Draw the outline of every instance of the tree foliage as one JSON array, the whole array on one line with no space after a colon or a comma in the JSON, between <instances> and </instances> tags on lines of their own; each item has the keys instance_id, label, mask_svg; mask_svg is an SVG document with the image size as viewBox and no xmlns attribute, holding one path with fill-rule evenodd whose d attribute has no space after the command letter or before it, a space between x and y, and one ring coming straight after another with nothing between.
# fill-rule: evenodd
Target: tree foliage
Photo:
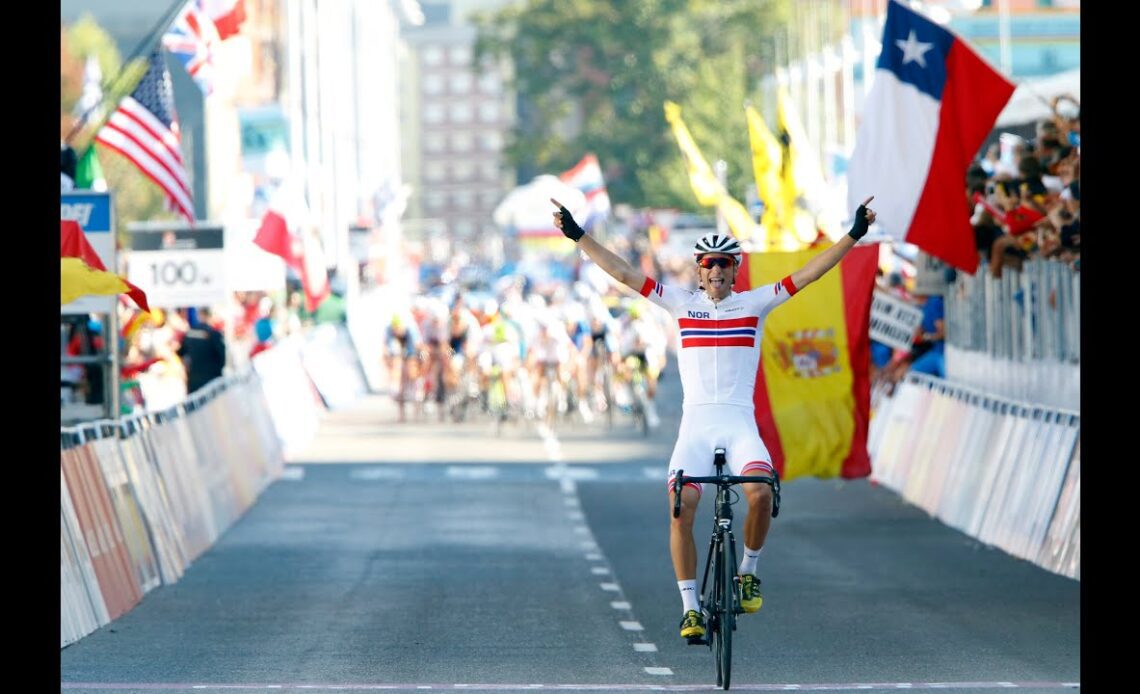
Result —
<instances>
[{"instance_id":1,"label":"tree foliage","mask_svg":"<svg viewBox=\"0 0 1140 694\"><path fill-rule=\"evenodd\" d=\"M707 160L724 159L728 165L728 189L739 199L753 182L743 102L757 98L757 80L773 71L773 35L786 29L789 0L627 0L605 3L594 0L529 0L474 19L478 28L476 57L480 64L507 63L513 74L511 82L519 97L519 124L504 153L524 177L566 170L588 152L595 152L604 170L608 191L616 203L697 209L677 144L664 117L663 103L669 99L682 106L682 116Z\"/></svg>"}]
</instances>

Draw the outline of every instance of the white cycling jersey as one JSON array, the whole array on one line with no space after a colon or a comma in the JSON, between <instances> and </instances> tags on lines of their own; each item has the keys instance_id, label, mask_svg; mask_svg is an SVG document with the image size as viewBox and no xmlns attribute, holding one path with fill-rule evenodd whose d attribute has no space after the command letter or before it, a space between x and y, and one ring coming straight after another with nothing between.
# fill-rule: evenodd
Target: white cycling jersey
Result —
<instances>
[{"instance_id":1,"label":"white cycling jersey","mask_svg":"<svg viewBox=\"0 0 1140 694\"><path fill-rule=\"evenodd\" d=\"M797 291L789 276L780 281L747 291L731 293L718 303L714 303L704 291L687 290L663 285L648 277L641 289L641 294L654 303L668 310L677 323L679 332L678 365L684 393L683 406L725 404L754 407L754 391L760 356L760 346L764 320L770 311L784 302Z\"/></svg>"}]
</instances>

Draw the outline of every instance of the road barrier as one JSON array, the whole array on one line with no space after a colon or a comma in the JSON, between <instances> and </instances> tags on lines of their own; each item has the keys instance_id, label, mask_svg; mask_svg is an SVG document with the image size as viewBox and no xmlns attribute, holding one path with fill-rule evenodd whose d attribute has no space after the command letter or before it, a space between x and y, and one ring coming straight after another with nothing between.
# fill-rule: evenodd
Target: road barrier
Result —
<instances>
[{"instance_id":1,"label":"road barrier","mask_svg":"<svg viewBox=\"0 0 1140 694\"><path fill-rule=\"evenodd\" d=\"M61 648L130 611L149 590L178 581L190 563L213 544L254 502L267 485L281 475L284 463L283 450L265 400L260 377L252 370L243 375L219 378L171 409L113 420L104 420L61 429Z\"/></svg>"},{"instance_id":2,"label":"road barrier","mask_svg":"<svg viewBox=\"0 0 1140 694\"><path fill-rule=\"evenodd\" d=\"M899 493L904 498L945 523L985 543L1069 578L1080 579L1080 415L1076 412L1017 402L920 374L910 374L897 387L892 397L877 397L867 444L873 460L871 479Z\"/></svg>"},{"instance_id":3,"label":"road barrier","mask_svg":"<svg viewBox=\"0 0 1140 694\"><path fill-rule=\"evenodd\" d=\"M282 474L285 457L307 445L316 434L322 410L349 404L368 388L345 325L326 325L289 338L258 354L242 374L221 377L168 408L61 429L61 647L67 646L127 612L155 587L177 583L188 567L255 503L264 489Z\"/></svg>"}]
</instances>

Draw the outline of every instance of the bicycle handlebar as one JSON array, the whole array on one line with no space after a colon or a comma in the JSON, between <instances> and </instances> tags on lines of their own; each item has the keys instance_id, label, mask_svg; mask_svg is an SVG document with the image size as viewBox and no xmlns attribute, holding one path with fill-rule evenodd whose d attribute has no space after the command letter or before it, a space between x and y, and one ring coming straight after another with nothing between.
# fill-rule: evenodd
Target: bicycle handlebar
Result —
<instances>
[{"instance_id":1,"label":"bicycle handlebar","mask_svg":"<svg viewBox=\"0 0 1140 694\"><path fill-rule=\"evenodd\" d=\"M673 481L674 500L673 517L677 518L680 514L681 488L688 482L701 483L709 483L721 485L756 483L762 483L771 485L774 492L778 495L779 483L778 477L721 475L717 476L685 476L682 470L678 470Z\"/></svg>"}]
</instances>

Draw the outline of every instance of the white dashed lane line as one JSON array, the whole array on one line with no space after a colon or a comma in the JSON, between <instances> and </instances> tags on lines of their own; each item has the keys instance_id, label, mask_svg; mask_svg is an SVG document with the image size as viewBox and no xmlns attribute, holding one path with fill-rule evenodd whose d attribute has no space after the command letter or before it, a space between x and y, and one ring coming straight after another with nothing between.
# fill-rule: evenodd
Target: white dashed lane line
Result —
<instances>
[{"instance_id":1,"label":"white dashed lane line","mask_svg":"<svg viewBox=\"0 0 1140 694\"><path fill-rule=\"evenodd\" d=\"M542 423L535 426L543 439L549 458L555 464L545 470L549 478L558 480L563 494L568 520L574 523L573 529L574 535L584 535L588 538L578 544L586 560L591 563L590 569L592 574L598 576L609 576L613 571L593 536L583 512L577 490L577 481L599 479L598 471L590 468L571 468L562 461L561 446L553 432ZM609 581L598 584L600 589L616 598L610 601L611 608L618 612L618 622L622 629L630 633L639 634L645 629L634 617L631 604L622 593L619 582ZM654 654L659 652L655 644L639 640L631 644L635 653ZM645 673L657 676L672 676L671 668L654 665L642 666ZM650 659L657 657L649 654Z\"/></svg>"}]
</instances>

